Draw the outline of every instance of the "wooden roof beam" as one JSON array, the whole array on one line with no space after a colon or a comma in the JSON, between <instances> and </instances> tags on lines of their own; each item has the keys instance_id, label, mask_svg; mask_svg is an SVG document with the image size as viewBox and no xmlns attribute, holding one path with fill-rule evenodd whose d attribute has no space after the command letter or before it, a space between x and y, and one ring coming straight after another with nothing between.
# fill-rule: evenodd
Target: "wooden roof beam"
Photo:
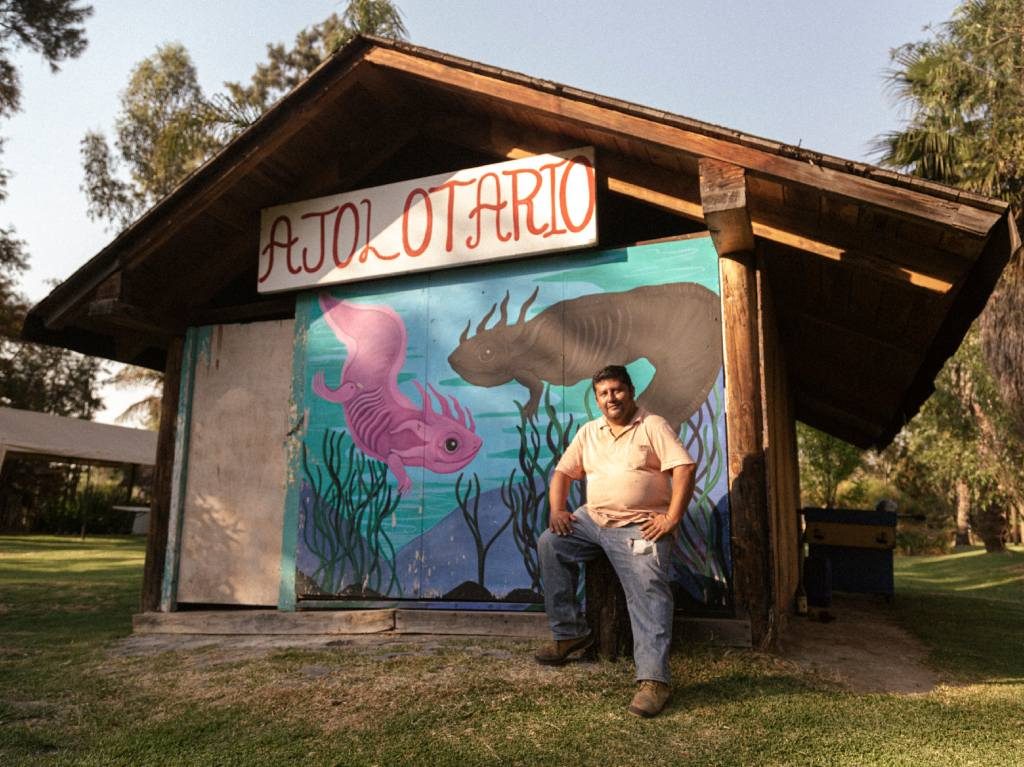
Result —
<instances>
[{"instance_id":1,"label":"wooden roof beam","mask_svg":"<svg viewBox=\"0 0 1024 767\"><path fill-rule=\"evenodd\" d=\"M754 235L747 203L745 175L744 169L732 164L710 159L701 159L699 163L700 175L700 192L703 216L720 257L754 251Z\"/></svg>"},{"instance_id":2,"label":"wooden roof beam","mask_svg":"<svg viewBox=\"0 0 1024 767\"><path fill-rule=\"evenodd\" d=\"M950 277L938 276L917 271L878 256L862 251L840 247L774 227L753 219L751 225L754 236L799 250L864 271L902 285L910 285L932 292L946 294L954 287L955 281ZM629 181L609 174L606 180L608 190L697 221L705 221L701 206L684 198L636 183L636 177Z\"/></svg>"},{"instance_id":3,"label":"wooden roof beam","mask_svg":"<svg viewBox=\"0 0 1024 767\"><path fill-rule=\"evenodd\" d=\"M183 333L184 328L178 320L156 314L151 311L125 302L115 298L93 300L88 306L87 316L106 324L137 331L159 337L167 337Z\"/></svg>"},{"instance_id":4,"label":"wooden roof beam","mask_svg":"<svg viewBox=\"0 0 1024 767\"><path fill-rule=\"evenodd\" d=\"M840 247L760 222L755 213L750 221L754 236L849 266L904 286L909 285L931 292L946 294L956 285L953 276L924 273L861 250ZM691 199L686 179L676 176L673 180L669 171L659 172L619 158L601 154L598 163L598 178L604 180L608 190L620 194L698 222L706 222L701 204Z\"/></svg>"},{"instance_id":5,"label":"wooden roof beam","mask_svg":"<svg viewBox=\"0 0 1024 767\"><path fill-rule=\"evenodd\" d=\"M705 223L704 211L688 179L681 175L653 168L639 161L635 162L610 152L599 151L597 165L598 181L609 191L698 222ZM445 115L426 121L424 128L425 133L470 148L510 159L517 159L545 152L571 148L575 141L527 129L517 130L505 123L479 118ZM788 231L758 220L756 214L750 222L755 236L817 255L873 274L902 285L911 285L928 291L946 294L953 288L956 279L951 275L935 275L921 272L864 251L841 247Z\"/></svg>"},{"instance_id":6,"label":"wooden roof beam","mask_svg":"<svg viewBox=\"0 0 1024 767\"><path fill-rule=\"evenodd\" d=\"M514 160L546 153L578 148L588 142L574 137L544 132L487 116L461 113L442 112L432 114L422 122L422 132L428 137L500 158Z\"/></svg>"},{"instance_id":7,"label":"wooden roof beam","mask_svg":"<svg viewBox=\"0 0 1024 767\"><path fill-rule=\"evenodd\" d=\"M366 59L371 63L427 81L435 87L471 93L483 99L516 104L521 109L533 110L550 117L630 137L636 137L701 158L715 159L741 166L751 173L828 191L830 195L871 204L895 212L908 219L942 224L968 233L976 237L985 237L998 219L999 213L955 201L937 199L930 195L755 148L598 104L538 90L513 82L437 61L421 59L393 49L373 48L367 52Z\"/></svg>"}]
</instances>

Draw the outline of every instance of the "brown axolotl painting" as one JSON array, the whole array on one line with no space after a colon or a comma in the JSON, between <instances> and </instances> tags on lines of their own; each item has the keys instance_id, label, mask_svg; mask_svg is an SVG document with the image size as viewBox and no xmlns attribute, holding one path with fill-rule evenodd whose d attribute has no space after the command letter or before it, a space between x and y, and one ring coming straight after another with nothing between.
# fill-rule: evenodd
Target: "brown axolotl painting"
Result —
<instances>
[{"instance_id":1,"label":"brown axolotl painting","mask_svg":"<svg viewBox=\"0 0 1024 767\"><path fill-rule=\"evenodd\" d=\"M680 282L639 287L626 291L593 294L555 302L527 321L525 315L537 296L537 288L522 305L516 322L508 323L509 293L501 301L499 319L490 329L485 326L499 307L494 304L477 326L475 336L469 337L470 320L448 362L467 383L492 388L515 381L527 388L530 396L523 412L530 418L536 413L545 383L570 386L591 377L595 371L608 364L628 364L646 357L656 372L637 400L642 407L665 418L676 431L704 403L722 367L720 299L715 293L698 283Z\"/></svg>"}]
</instances>

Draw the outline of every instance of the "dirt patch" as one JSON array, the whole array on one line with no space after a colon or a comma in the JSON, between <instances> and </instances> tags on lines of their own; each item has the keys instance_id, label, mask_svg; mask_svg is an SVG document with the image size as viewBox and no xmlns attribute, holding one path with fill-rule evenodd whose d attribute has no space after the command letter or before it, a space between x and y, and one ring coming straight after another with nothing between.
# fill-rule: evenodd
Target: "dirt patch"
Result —
<instances>
[{"instance_id":1,"label":"dirt patch","mask_svg":"<svg viewBox=\"0 0 1024 767\"><path fill-rule=\"evenodd\" d=\"M934 690L942 681L942 677L926 665L927 650L919 641L897 624L892 615L892 608L880 597L853 595L836 595L828 614L835 619L825 623L811 618L792 617L780 645L779 654L803 668L840 683L857 693L923 694Z\"/></svg>"},{"instance_id":2,"label":"dirt patch","mask_svg":"<svg viewBox=\"0 0 1024 767\"><path fill-rule=\"evenodd\" d=\"M931 692L944 680L926 664L926 648L895 622L891 607L880 598L837 594L829 613L835 618L827 623L800 617L792 617L776 654L787 663L841 685L857 693L921 694ZM203 635L141 634L125 638L109 649L111 660L175 653L177 666L198 671L265 657L284 650L323 650L342 649L347 653L372 655L380 662L410 656L438 655L456 649L497 660L505 672L519 678L546 678L552 671L532 662L532 640L400 634L338 635ZM329 670L314 662L299 673L309 682L329 675Z\"/></svg>"}]
</instances>

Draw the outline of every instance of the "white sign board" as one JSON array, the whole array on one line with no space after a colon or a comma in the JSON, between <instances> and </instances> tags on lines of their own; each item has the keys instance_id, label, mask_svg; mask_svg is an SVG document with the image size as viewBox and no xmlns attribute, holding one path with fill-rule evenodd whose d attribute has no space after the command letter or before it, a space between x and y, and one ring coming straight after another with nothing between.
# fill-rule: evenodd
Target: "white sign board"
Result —
<instances>
[{"instance_id":1,"label":"white sign board","mask_svg":"<svg viewBox=\"0 0 1024 767\"><path fill-rule=\"evenodd\" d=\"M449 268L474 263L592 246L597 243L594 150L590 147L537 156L264 209L261 214L258 291L264 293L391 276L416 271Z\"/></svg>"}]
</instances>

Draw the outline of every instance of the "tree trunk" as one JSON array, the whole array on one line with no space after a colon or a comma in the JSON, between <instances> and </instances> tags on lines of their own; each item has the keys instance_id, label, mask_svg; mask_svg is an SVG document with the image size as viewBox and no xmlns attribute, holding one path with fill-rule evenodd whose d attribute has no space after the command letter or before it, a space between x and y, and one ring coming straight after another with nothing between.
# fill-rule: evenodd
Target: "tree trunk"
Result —
<instances>
[{"instance_id":1,"label":"tree trunk","mask_svg":"<svg viewBox=\"0 0 1024 767\"><path fill-rule=\"evenodd\" d=\"M974 529L982 540L988 553L999 553L1005 551L1007 528L1007 518L1001 506L996 503L991 503L974 513Z\"/></svg>"},{"instance_id":2,"label":"tree trunk","mask_svg":"<svg viewBox=\"0 0 1024 767\"><path fill-rule=\"evenodd\" d=\"M966 546L970 545L970 498L969 489L966 481L961 479L956 482L956 495L957 499L956 510L956 534L954 542L955 546Z\"/></svg>"},{"instance_id":3,"label":"tree trunk","mask_svg":"<svg viewBox=\"0 0 1024 767\"><path fill-rule=\"evenodd\" d=\"M1011 511L1011 520L1009 536L1009 542L1020 545L1024 540L1024 511L1020 505L1016 505Z\"/></svg>"}]
</instances>

